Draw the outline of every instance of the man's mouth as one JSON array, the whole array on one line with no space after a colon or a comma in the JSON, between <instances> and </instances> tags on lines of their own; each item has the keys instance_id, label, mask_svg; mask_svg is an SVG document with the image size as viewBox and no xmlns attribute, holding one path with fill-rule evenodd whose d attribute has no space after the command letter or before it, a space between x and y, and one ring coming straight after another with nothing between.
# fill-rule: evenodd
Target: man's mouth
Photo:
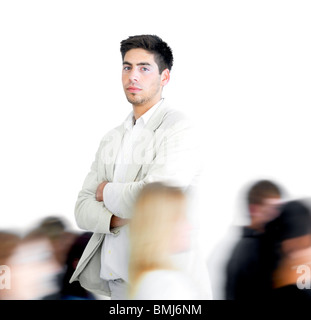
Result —
<instances>
[{"instance_id":1,"label":"man's mouth","mask_svg":"<svg viewBox=\"0 0 311 320\"><path fill-rule=\"evenodd\" d=\"M129 86L128 88L127 86L127 91L133 93L137 93L141 91L143 89L133 86Z\"/></svg>"}]
</instances>

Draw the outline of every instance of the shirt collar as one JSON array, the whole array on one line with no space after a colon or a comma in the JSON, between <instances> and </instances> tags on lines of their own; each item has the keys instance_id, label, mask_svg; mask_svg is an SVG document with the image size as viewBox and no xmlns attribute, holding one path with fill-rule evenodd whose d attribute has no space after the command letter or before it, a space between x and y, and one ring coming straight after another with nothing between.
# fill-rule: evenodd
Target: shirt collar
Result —
<instances>
[{"instance_id":1,"label":"shirt collar","mask_svg":"<svg viewBox=\"0 0 311 320\"><path fill-rule=\"evenodd\" d=\"M136 124L140 123L143 125L145 125L147 123L154 113L162 103L164 99L163 97L158 103L153 106L140 117L136 120ZM130 130L133 128L134 124L134 117L133 110L127 117L125 121L124 120L124 125L125 129Z\"/></svg>"}]
</instances>

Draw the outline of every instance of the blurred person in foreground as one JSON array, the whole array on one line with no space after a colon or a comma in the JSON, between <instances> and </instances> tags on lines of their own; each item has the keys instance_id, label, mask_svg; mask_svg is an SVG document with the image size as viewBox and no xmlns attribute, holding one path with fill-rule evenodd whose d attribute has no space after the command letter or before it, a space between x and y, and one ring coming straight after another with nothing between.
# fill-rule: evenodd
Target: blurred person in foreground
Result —
<instances>
[{"instance_id":1,"label":"blurred person in foreground","mask_svg":"<svg viewBox=\"0 0 311 320\"><path fill-rule=\"evenodd\" d=\"M62 270L61 266L55 257L53 249L50 241L46 234L37 230L33 230L24 237L22 239L14 249L7 262L11 270L11 289L6 291L6 299L13 300L31 300L54 299L58 299L59 286L57 278Z\"/></svg>"},{"instance_id":2,"label":"blurred person in foreground","mask_svg":"<svg viewBox=\"0 0 311 320\"><path fill-rule=\"evenodd\" d=\"M281 203L282 191L278 185L271 181L267 180L260 180L252 185L247 194L247 207L250 217L250 224L243 227L242 233L242 237L236 245L227 264L226 273L225 296L226 300L250 300L254 301L266 299L271 294L272 286L272 273L275 267L274 248L270 242L265 231L268 223L276 218L279 214L279 207Z\"/></svg>"},{"instance_id":3,"label":"blurred person in foreground","mask_svg":"<svg viewBox=\"0 0 311 320\"><path fill-rule=\"evenodd\" d=\"M159 183L152 183L145 186L138 197L130 225L130 252L129 275L130 281L129 298L136 300L185 300L198 299L199 295L195 284L191 279L191 277L174 264L174 256L190 249L191 238L191 227L188 221L186 212L187 208L186 196L180 189L163 185Z\"/></svg>"},{"instance_id":4,"label":"blurred person in foreground","mask_svg":"<svg viewBox=\"0 0 311 320\"><path fill-rule=\"evenodd\" d=\"M78 233L71 230L70 225L64 217L55 215L49 215L39 220L37 224L29 233L36 234L41 234L45 236L47 240L49 240L54 257L60 266L62 270L57 276L58 286L61 288L63 284L63 279L65 275L67 268L67 258L71 247L77 238L78 237ZM48 298L55 299L62 299L61 293L59 291Z\"/></svg>"},{"instance_id":5,"label":"blurred person in foreground","mask_svg":"<svg viewBox=\"0 0 311 320\"><path fill-rule=\"evenodd\" d=\"M276 267L273 274L273 293L272 298L281 301L286 299L303 301L306 300L311 301L311 217L310 208L301 200L293 200L284 204L278 217L267 225L267 230L276 249Z\"/></svg>"},{"instance_id":6,"label":"blurred person in foreground","mask_svg":"<svg viewBox=\"0 0 311 320\"><path fill-rule=\"evenodd\" d=\"M12 277L12 271L10 262L10 258L21 239L19 234L12 231L6 230L2 230L4 231L0 231L0 300L8 299L8 294L12 287L11 279Z\"/></svg>"},{"instance_id":7,"label":"blurred person in foreground","mask_svg":"<svg viewBox=\"0 0 311 320\"><path fill-rule=\"evenodd\" d=\"M70 281L80 281L81 285L90 291L116 299L126 299L129 280L128 275L129 244L128 233L128 223L131 218L133 205L138 194L144 185L153 182L166 182L181 188L191 194L196 194L195 190L197 186L201 168L201 156L198 152L200 139L193 135L194 127L183 113L170 107L162 96L163 89L170 82L170 73L173 63L172 49L160 38L154 35L140 35L129 37L121 42L122 70L122 82L125 96L133 109L122 124L107 133L102 139L94 161L79 193L75 208L75 219L80 228L94 233L87 246ZM211 297L209 278L204 261L200 261L201 257L193 252L179 262L186 268L201 267L200 272L192 271L193 277L199 277L203 295L206 299ZM192 210L190 219L198 221L197 210ZM108 110L119 106L107 106Z\"/></svg>"},{"instance_id":8,"label":"blurred person in foreground","mask_svg":"<svg viewBox=\"0 0 311 320\"><path fill-rule=\"evenodd\" d=\"M60 265L64 265L70 248L78 236L76 232L71 231L69 225L66 220L62 217L56 216L48 216L39 221L38 226L34 229L45 234L50 241L54 252L55 257L60 264Z\"/></svg>"}]
</instances>

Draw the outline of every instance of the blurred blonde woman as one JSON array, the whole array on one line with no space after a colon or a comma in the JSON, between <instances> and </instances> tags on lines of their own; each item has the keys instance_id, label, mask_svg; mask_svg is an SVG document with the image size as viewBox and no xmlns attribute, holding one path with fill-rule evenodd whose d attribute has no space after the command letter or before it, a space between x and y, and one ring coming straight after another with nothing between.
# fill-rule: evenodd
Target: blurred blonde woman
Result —
<instances>
[{"instance_id":1,"label":"blurred blonde woman","mask_svg":"<svg viewBox=\"0 0 311 320\"><path fill-rule=\"evenodd\" d=\"M186 197L180 189L174 187L170 187L160 183L152 183L145 186L138 197L134 209L133 217L130 223L130 252L129 275L130 283L129 294L129 298L137 300L178 299L197 299L197 293L195 287L189 278L180 270L174 264L173 255L183 252L189 249L190 243L190 233L191 229L186 217L187 204Z\"/></svg>"}]
</instances>

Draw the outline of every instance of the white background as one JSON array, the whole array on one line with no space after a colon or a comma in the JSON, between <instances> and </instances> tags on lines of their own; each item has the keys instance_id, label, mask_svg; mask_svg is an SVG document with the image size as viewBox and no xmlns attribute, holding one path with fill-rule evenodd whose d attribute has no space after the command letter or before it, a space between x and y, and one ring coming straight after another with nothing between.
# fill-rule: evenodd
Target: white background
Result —
<instances>
[{"instance_id":1,"label":"white background","mask_svg":"<svg viewBox=\"0 0 311 320\"><path fill-rule=\"evenodd\" d=\"M242 223L238 202L247 183L260 178L271 178L285 187L292 197L310 196L311 176L310 128L311 48L311 5L309 1L249 1L172 1L168 0L146 1L70 1L64 0L8 1L0 0L0 53L1 163L0 167L1 221L0 229L11 228L26 228L47 215L56 214L65 217L75 226L73 209L78 193L93 160L101 138L108 130L120 124L131 110L124 96L121 84L121 56L119 51L120 41L131 35L149 33L159 35L172 47L175 58L170 81L163 94L171 104L192 116L203 133L201 142L204 147L206 169L203 181L205 238L209 249L221 237L230 223Z\"/></svg>"}]
</instances>

